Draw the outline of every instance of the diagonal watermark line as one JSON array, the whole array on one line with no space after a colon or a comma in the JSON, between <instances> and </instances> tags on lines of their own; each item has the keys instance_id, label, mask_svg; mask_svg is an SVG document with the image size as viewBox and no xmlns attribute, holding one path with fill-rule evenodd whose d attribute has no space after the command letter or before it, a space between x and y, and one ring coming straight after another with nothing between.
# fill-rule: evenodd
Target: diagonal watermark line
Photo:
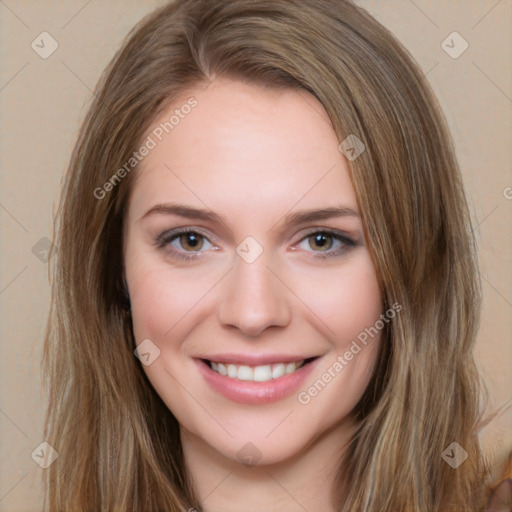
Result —
<instances>
[{"instance_id":1,"label":"diagonal watermark line","mask_svg":"<svg viewBox=\"0 0 512 512\"><path fill-rule=\"evenodd\" d=\"M510 102L512 102L512 98L511 98L504 92L502 88L493 81L491 77L484 72L474 61L472 61L473 65L493 84Z\"/></svg>"},{"instance_id":2,"label":"diagonal watermark line","mask_svg":"<svg viewBox=\"0 0 512 512\"><path fill-rule=\"evenodd\" d=\"M82 83L94 96L96 96L95 92L73 71L64 61L60 60L63 65Z\"/></svg>"},{"instance_id":3,"label":"diagonal watermark line","mask_svg":"<svg viewBox=\"0 0 512 512\"><path fill-rule=\"evenodd\" d=\"M486 16L490 14L494 9L501 1L502 0L498 0L494 5L494 6L489 9L471 28L472 29L474 29Z\"/></svg>"},{"instance_id":4,"label":"diagonal watermark line","mask_svg":"<svg viewBox=\"0 0 512 512\"><path fill-rule=\"evenodd\" d=\"M440 29L439 28L439 27L434 21L434 20L425 13L413 0L409 0L409 2L413 4L436 28Z\"/></svg>"},{"instance_id":5,"label":"diagonal watermark line","mask_svg":"<svg viewBox=\"0 0 512 512\"><path fill-rule=\"evenodd\" d=\"M31 28L12 10L7 4L6 4L4 0L0 0L0 3L4 5L27 29Z\"/></svg>"},{"instance_id":6,"label":"diagonal watermark line","mask_svg":"<svg viewBox=\"0 0 512 512\"><path fill-rule=\"evenodd\" d=\"M176 176L176 178L180 180L182 184L190 190L208 209L209 207L205 202L205 201L198 196L179 176L172 170L172 168L165 163L164 162L164 167L165 167Z\"/></svg>"},{"instance_id":7,"label":"diagonal watermark line","mask_svg":"<svg viewBox=\"0 0 512 512\"><path fill-rule=\"evenodd\" d=\"M508 401L501 406L491 415L483 421L479 428L478 432L479 434L483 432L487 427L490 424L508 410L510 410L512 406L512 399L509 399Z\"/></svg>"},{"instance_id":8,"label":"diagonal watermark line","mask_svg":"<svg viewBox=\"0 0 512 512\"><path fill-rule=\"evenodd\" d=\"M28 435L9 417L0 407L0 411L18 430L28 439L30 439Z\"/></svg>"},{"instance_id":9,"label":"diagonal watermark line","mask_svg":"<svg viewBox=\"0 0 512 512\"><path fill-rule=\"evenodd\" d=\"M325 117L320 114L317 110L310 102L304 94L306 91L299 90L296 92L298 92L300 96L303 100L320 118L320 119L330 127L331 127L330 123Z\"/></svg>"},{"instance_id":10,"label":"diagonal watermark line","mask_svg":"<svg viewBox=\"0 0 512 512\"><path fill-rule=\"evenodd\" d=\"M77 483L75 481L69 474L64 472L62 469L58 468L59 471L62 476L69 482L71 482L71 483L78 492L79 487Z\"/></svg>"},{"instance_id":11,"label":"diagonal watermark line","mask_svg":"<svg viewBox=\"0 0 512 512\"><path fill-rule=\"evenodd\" d=\"M312 185L309 190L304 193L303 196L298 199L295 204L290 207L271 227L267 232L267 233L271 231L281 219L297 205L314 187L328 174L336 167L335 163L331 168Z\"/></svg>"},{"instance_id":12,"label":"diagonal watermark line","mask_svg":"<svg viewBox=\"0 0 512 512\"><path fill-rule=\"evenodd\" d=\"M232 438L235 438L206 408L173 376L169 371L168 369L164 367L164 369L177 383L202 409Z\"/></svg>"},{"instance_id":13,"label":"diagonal watermark line","mask_svg":"<svg viewBox=\"0 0 512 512\"><path fill-rule=\"evenodd\" d=\"M201 88L200 87L201 92L203 92L207 90L214 82L213 80L209 80L206 86Z\"/></svg>"},{"instance_id":14,"label":"diagonal watermark line","mask_svg":"<svg viewBox=\"0 0 512 512\"><path fill-rule=\"evenodd\" d=\"M266 473L283 489L286 493L292 499L306 512L310 512L282 485L269 471L265 470Z\"/></svg>"},{"instance_id":15,"label":"diagonal watermark line","mask_svg":"<svg viewBox=\"0 0 512 512\"><path fill-rule=\"evenodd\" d=\"M214 283L208 291L192 306L185 313L164 335L164 337L167 336L170 331L180 322L181 322L190 311L197 306L197 305L220 281L234 268L232 267L215 283Z\"/></svg>"},{"instance_id":16,"label":"diagonal watermark line","mask_svg":"<svg viewBox=\"0 0 512 512\"><path fill-rule=\"evenodd\" d=\"M501 293L497 290L487 278L479 272L481 277L485 280L492 289L505 301L508 305L512 307L512 303Z\"/></svg>"},{"instance_id":17,"label":"diagonal watermark line","mask_svg":"<svg viewBox=\"0 0 512 512\"><path fill-rule=\"evenodd\" d=\"M28 265L26 265L11 281L0 290L0 295L19 277L28 267Z\"/></svg>"},{"instance_id":18,"label":"diagonal watermark line","mask_svg":"<svg viewBox=\"0 0 512 512\"><path fill-rule=\"evenodd\" d=\"M265 436L265 439L269 437L287 418L294 412L294 409L288 413L270 432Z\"/></svg>"},{"instance_id":19,"label":"diagonal watermark line","mask_svg":"<svg viewBox=\"0 0 512 512\"><path fill-rule=\"evenodd\" d=\"M424 73L425 78L432 70L436 68L439 63L440 62L436 62L428 71Z\"/></svg>"},{"instance_id":20,"label":"diagonal watermark line","mask_svg":"<svg viewBox=\"0 0 512 512\"><path fill-rule=\"evenodd\" d=\"M416 417L417 420L422 423L426 426L425 420L422 420L416 413L402 398L395 393L391 391L391 394L404 405L413 416Z\"/></svg>"},{"instance_id":21,"label":"diagonal watermark line","mask_svg":"<svg viewBox=\"0 0 512 512\"><path fill-rule=\"evenodd\" d=\"M204 502L222 483L234 472L230 471L213 489L212 489L204 498L200 499L201 503L205 503Z\"/></svg>"},{"instance_id":22,"label":"diagonal watermark line","mask_svg":"<svg viewBox=\"0 0 512 512\"><path fill-rule=\"evenodd\" d=\"M312 313L323 323L325 327L329 329L334 336L336 333L319 317L302 299L284 282L267 264L266 268L271 272L289 289L304 305Z\"/></svg>"},{"instance_id":23,"label":"diagonal watermark line","mask_svg":"<svg viewBox=\"0 0 512 512\"><path fill-rule=\"evenodd\" d=\"M498 488L502 488L506 485L509 490L508 495L512 490L512 480L509 478L505 478L493 489L490 495L487 505L486 511L493 512L493 511L500 512L506 512L510 511L510 502L508 497L498 496ZM489 508L490 505L493 508Z\"/></svg>"},{"instance_id":24,"label":"diagonal watermark line","mask_svg":"<svg viewBox=\"0 0 512 512\"><path fill-rule=\"evenodd\" d=\"M29 63L30 62L26 62L20 69L19 71L14 74L14 76L9 79L7 83L6 83L0 88L0 92L17 76Z\"/></svg>"},{"instance_id":25,"label":"diagonal watermark line","mask_svg":"<svg viewBox=\"0 0 512 512\"><path fill-rule=\"evenodd\" d=\"M62 29L63 29L84 9L92 0L88 0L79 11L74 14L61 28Z\"/></svg>"},{"instance_id":26,"label":"diagonal watermark line","mask_svg":"<svg viewBox=\"0 0 512 512\"><path fill-rule=\"evenodd\" d=\"M499 205L497 206L479 222L478 223L473 229L474 232L490 215L497 209Z\"/></svg>"},{"instance_id":27,"label":"diagonal watermark line","mask_svg":"<svg viewBox=\"0 0 512 512\"><path fill-rule=\"evenodd\" d=\"M0 501L2 501L17 485L30 473L28 472L26 473L1 497L0 496Z\"/></svg>"},{"instance_id":28,"label":"diagonal watermark line","mask_svg":"<svg viewBox=\"0 0 512 512\"><path fill-rule=\"evenodd\" d=\"M59 61L79 80L91 93L104 107L104 108L108 108L105 103L104 101L99 94L89 87L89 85L79 77L77 73L75 73L72 68L63 61L61 60Z\"/></svg>"},{"instance_id":29,"label":"diagonal watermark line","mask_svg":"<svg viewBox=\"0 0 512 512\"><path fill-rule=\"evenodd\" d=\"M30 233L29 232L18 220L5 206L0 203L0 208L1 208L19 225L26 233Z\"/></svg>"}]
</instances>

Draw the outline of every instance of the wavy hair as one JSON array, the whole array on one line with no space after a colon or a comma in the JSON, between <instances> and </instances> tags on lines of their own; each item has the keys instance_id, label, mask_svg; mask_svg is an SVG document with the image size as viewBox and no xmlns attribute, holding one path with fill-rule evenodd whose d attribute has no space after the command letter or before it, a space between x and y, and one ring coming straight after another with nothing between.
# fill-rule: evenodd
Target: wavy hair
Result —
<instances>
[{"instance_id":1,"label":"wavy hair","mask_svg":"<svg viewBox=\"0 0 512 512\"><path fill-rule=\"evenodd\" d=\"M192 88L222 76L276 88L291 88L309 91L323 104L340 143L353 134L364 143L366 150L348 164L370 253L387 303L403 305L384 339L378 366L355 411L357 426L346 461L340 463L335 505L337 510L374 512L481 511L489 480L489 468L477 436L486 394L472 354L479 321L481 293L471 219L451 138L440 107L418 65L393 35L363 9L345 0L178 0L155 10L134 27L100 79L69 164L54 225L57 253L53 259L51 307L46 331L42 367L48 399L44 435L60 456L45 472L45 511L173 511L202 510L191 476L187 472L179 437L179 424L152 387L133 353L135 347L130 316L123 305L123 222L136 167L104 195L97 192L135 152L152 122L169 104ZM454 441L470 455L456 470L444 461L441 454Z\"/></svg>"}]
</instances>

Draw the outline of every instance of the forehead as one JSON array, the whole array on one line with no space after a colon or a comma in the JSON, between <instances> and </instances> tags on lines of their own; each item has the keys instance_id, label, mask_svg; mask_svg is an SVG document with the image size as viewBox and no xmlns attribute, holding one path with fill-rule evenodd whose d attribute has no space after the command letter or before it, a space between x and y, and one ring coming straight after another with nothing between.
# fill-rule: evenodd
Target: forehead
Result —
<instances>
[{"instance_id":1,"label":"forehead","mask_svg":"<svg viewBox=\"0 0 512 512\"><path fill-rule=\"evenodd\" d=\"M206 87L191 89L170 105L151 124L145 136L152 139L154 146L139 164L132 194L132 205L138 214L151 203L178 200L202 207L206 204L214 210L220 205L239 212L252 209L281 212L300 200L301 207L316 206L320 203L340 204L356 209L356 202L345 159L338 149L338 141L327 114L318 100L306 91L291 89L272 89L244 82L217 78Z\"/></svg>"}]
</instances>

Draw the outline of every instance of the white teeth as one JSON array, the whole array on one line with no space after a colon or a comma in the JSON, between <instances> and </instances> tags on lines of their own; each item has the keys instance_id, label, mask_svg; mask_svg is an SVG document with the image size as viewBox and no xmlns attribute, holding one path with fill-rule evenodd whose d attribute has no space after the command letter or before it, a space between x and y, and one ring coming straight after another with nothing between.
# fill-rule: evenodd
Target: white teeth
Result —
<instances>
[{"instance_id":1,"label":"white teeth","mask_svg":"<svg viewBox=\"0 0 512 512\"><path fill-rule=\"evenodd\" d=\"M285 374L285 365L282 363L275 365L272 371L272 378L278 378Z\"/></svg>"},{"instance_id":2,"label":"white teeth","mask_svg":"<svg viewBox=\"0 0 512 512\"><path fill-rule=\"evenodd\" d=\"M294 372L296 368L296 365L293 361L292 363L288 363L285 368L286 375Z\"/></svg>"},{"instance_id":3,"label":"white teeth","mask_svg":"<svg viewBox=\"0 0 512 512\"><path fill-rule=\"evenodd\" d=\"M264 382L279 378L286 374L292 373L303 366L305 360L287 363L278 363L270 365L264 365L253 367L245 365L226 364L213 362L210 362L211 368L215 371L225 376L245 381L249 381Z\"/></svg>"},{"instance_id":4,"label":"white teeth","mask_svg":"<svg viewBox=\"0 0 512 512\"><path fill-rule=\"evenodd\" d=\"M237 366L232 364L228 364L227 367L228 376L232 378L238 377L237 376ZM213 362L212 365L213 367ZM213 369L215 369L214 367Z\"/></svg>"},{"instance_id":5,"label":"white teeth","mask_svg":"<svg viewBox=\"0 0 512 512\"><path fill-rule=\"evenodd\" d=\"M270 365L266 365L262 366L259 366L254 368L254 380L264 382L272 379L272 369Z\"/></svg>"},{"instance_id":6,"label":"white teeth","mask_svg":"<svg viewBox=\"0 0 512 512\"><path fill-rule=\"evenodd\" d=\"M244 380L248 381L250 380L254 380L254 373L252 368L248 366L243 366L243 365L238 367L237 376L238 380Z\"/></svg>"}]
</instances>

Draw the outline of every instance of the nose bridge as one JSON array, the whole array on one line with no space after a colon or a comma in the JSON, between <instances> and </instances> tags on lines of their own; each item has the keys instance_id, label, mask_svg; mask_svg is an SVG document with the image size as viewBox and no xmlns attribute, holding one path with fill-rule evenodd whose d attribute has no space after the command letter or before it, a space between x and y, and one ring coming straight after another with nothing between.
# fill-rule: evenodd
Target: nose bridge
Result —
<instances>
[{"instance_id":1,"label":"nose bridge","mask_svg":"<svg viewBox=\"0 0 512 512\"><path fill-rule=\"evenodd\" d=\"M248 237L237 246L233 269L228 275L229 281L218 312L220 322L225 325L235 326L249 336L255 336L270 326L285 326L290 320L287 289L274 274L275 271L271 270L271 253L267 251L252 237Z\"/></svg>"}]
</instances>

